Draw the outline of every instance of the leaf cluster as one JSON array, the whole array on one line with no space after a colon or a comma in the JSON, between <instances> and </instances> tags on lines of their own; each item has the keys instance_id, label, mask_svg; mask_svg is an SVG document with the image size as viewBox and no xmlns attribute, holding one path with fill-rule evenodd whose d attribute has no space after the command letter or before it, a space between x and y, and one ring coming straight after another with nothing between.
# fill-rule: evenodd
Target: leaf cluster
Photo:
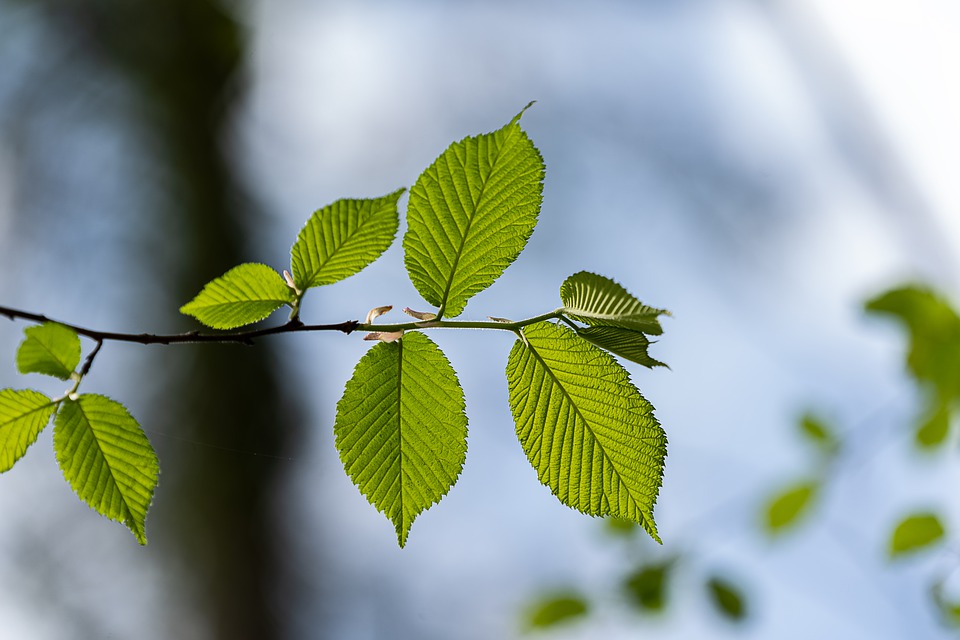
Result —
<instances>
[{"instance_id":1,"label":"leaf cluster","mask_svg":"<svg viewBox=\"0 0 960 640\"><path fill-rule=\"evenodd\" d=\"M662 480L667 439L649 404L616 356L651 368L663 364L649 356L650 337L662 334L659 317L667 311L646 306L612 279L582 270L560 285L560 307L524 320L455 321L473 296L491 286L518 257L534 231L540 213L545 168L541 155L519 123L526 108L500 129L454 142L419 176L409 191L403 247L406 273L431 310L404 310L413 320L392 325L374 321L393 307L373 308L364 320L330 325L304 325L299 314L308 291L339 282L362 271L392 246L399 228L401 188L378 198L338 200L312 213L291 247L289 268L280 271L261 263L240 264L210 282L179 310L212 329L224 331L223 341L242 342L285 331L318 330L359 331L376 344L360 359L339 400L333 432L344 470L368 501L391 520L402 547L417 516L446 495L461 473L466 457L468 424L464 394L450 360L424 332L445 327L511 331L517 338L506 359L506 376L518 440L539 478L564 504L589 515L624 518L638 523L659 542L653 511ZM74 372L81 356L76 327L47 324L29 328L17 359L22 369L75 380L65 397L53 401L34 392L3 391L0 397L0 472L11 467L51 416L56 413L55 449L65 475L78 494L102 514L126 522L143 543L143 520L156 484L157 462L148 442L126 410L103 396L77 395L76 390L104 339L162 343L217 340L216 335L152 336L82 332L98 342L80 372ZM242 331L286 306L290 318L280 327ZM42 316L20 312L17 316L30 321Z\"/></svg>"}]
</instances>

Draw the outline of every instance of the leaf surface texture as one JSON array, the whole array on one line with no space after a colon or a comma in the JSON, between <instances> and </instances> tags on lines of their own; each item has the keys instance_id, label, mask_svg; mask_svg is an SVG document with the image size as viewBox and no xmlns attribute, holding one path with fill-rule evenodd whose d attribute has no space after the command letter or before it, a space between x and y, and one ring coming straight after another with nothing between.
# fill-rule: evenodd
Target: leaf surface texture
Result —
<instances>
[{"instance_id":1,"label":"leaf surface texture","mask_svg":"<svg viewBox=\"0 0 960 640\"><path fill-rule=\"evenodd\" d=\"M81 352L81 345L78 335L71 329L60 324L48 322L40 325L26 328L24 332L26 337L18 349L16 358L18 371L23 374L38 373L52 376L64 380L69 379L79 363Z\"/></svg>"},{"instance_id":2,"label":"leaf surface texture","mask_svg":"<svg viewBox=\"0 0 960 640\"><path fill-rule=\"evenodd\" d=\"M65 400L55 420L54 445L57 459L65 478L80 498L98 513L126 525L133 532L140 544L146 544L145 519L158 480L159 468L154 450L136 421L121 404L101 395L83 394L76 400Z\"/></svg>"},{"instance_id":3,"label":"leaf surface texture","mask_svg":"<svg viewBox=\"0 0 960 640\"><path fill-rule=\"evenodd\" d=\"M400 546L404 546L412 523L419 514L444 496L459 476L465 460L467 428L463 393L453 368L435 343L420 332L408 332L399 341L378 343L360 360L338 404L335 428L336 445L347 474L371 503L394 523Z\"/></svg>"},{"instance_id":4,"label":"leaf surface texture","mask_svg":"<svg viewBox=\"0 0 960 640\"><path fill-rule=\"evenodd\" d=\"M509 356L507 370L510 401L519 440L538 476L564 504L593 516L610 515L640 523L652 537L659 541L653 515L653 510L661 483L666 452L666 436L653 414L653 409L631 382L627 373L612 356L580 338L572 330L549 323L538 323L524 328L522 339L516 342Z\"/></svg>"},{"instance_id":5,"label":"leaf surface texture","mask_svg":"<svg viewBox=\"0 0 960 640\"><path fill-rule=\"evenodd\" d=\"M294 295L278 272L266 265L255 263L244 263L233 268L220 277L208 283L196 297L180 309L182 313L192 316L205 325L217 329L233 329L257 322L265 318L283 305L293 301Z\"/></svg>"},{"instance_id":6,"label":"leaf surface texture","mask_svg":"<svg viewBox=\"0 0 960 640\"><path fill-rule=\"evenodd\" d=\"M35 442L39 434L48 424L56 406L47 396L33 390L24 390L2 389L0 393L0 473L9 470L25 453L28 447Z\"/></svg>"},{"instance_id":7,"label":"leaf surface texture","mask_svg":"<svg viewBox=\"0 0 960 640\"><path fill-rule=\"evenodd\" d=\"M405 188L375 199L341 199L315 212L301 230L291 252L291 268L294 282L301 291L313 287L335 283L357 273L373 262L392 244L397 232L399 221L397 203Z\"/></svg>"},{"instance_id":8,"label":"leaf surface texture","mask_svg":"<svg viewBox=\"0 0 960 640\"><path fill-rule=\"evenodd\" d=\"M662 331L658 316L668 313L664 310L650 307L640 302L623 287L609 278L585 271L581 271L567 278L561 286L560 293L566 315L577 320L593 326L611 326L658 336Z\"/></svg>"},{"instance_id":9,"label":"leaf surface texture","mask_svg":"<svg viewBox=\"0 0 960 640\"><path fill-rule=\"evenodd\" d=\"M427 302L439 308L439 316L454 317L460 314L471 297L491 285L517 257L525 246L535 227L542 200L544 164L539 152L519 125L520 114L497 132L466 138L453 144L423 172L411 189L407 216L408 228L403 241L406 268L414 285Z\"/></svg>"}]
</instances>

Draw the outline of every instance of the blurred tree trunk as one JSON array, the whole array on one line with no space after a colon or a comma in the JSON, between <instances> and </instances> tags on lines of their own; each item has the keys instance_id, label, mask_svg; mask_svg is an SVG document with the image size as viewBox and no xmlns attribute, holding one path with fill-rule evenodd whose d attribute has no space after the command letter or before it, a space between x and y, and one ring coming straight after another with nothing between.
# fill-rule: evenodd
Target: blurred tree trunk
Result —
<instances>
[{"instance_id":1,"label":"blurred tree trunk","mask_svg":"<svg viewBox=\"0 0 960 640\"><path fill-rule=\"evenodd\" d=\"M166 538L162 546L181 556L174 565L191 574L183 592L199 598L195 608L213 638L266 640L282 637L285 612L277 608L284 594L284 533L272 505L291 444L296 437L296 409L280 385L269 341L252 348L223 345L185 348L161 355L179 375L165 371L167 402L150 417L150 424L187 444L175 449L177 455L161 460L161 504L149 523ZM95 63L120 73L138 97L138 118L169 190L164 205L151 212L163 221L148 225L164 234L154 240L157 250L171 244L181 271L167 275L170 291L153 293L152 299L171 300L170 313L198 292L204 283L255 254L244 234L243 214L249 214L250 202L238 187L234 165L226 152L235 107L243 89L241 67L246 50L245 34L239 23L235 5L215 0L90 0L81 3L50 0L43 6L51 24L81 42Z\"/></svg>"}]
</instances>

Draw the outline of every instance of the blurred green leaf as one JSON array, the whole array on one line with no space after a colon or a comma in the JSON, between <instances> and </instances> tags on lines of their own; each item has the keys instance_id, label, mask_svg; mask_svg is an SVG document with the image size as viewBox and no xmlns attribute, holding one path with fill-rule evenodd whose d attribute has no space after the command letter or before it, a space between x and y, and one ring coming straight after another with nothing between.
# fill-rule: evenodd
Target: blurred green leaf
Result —
<instances>
[{"instance_id":1,"label":"blurred green leaf","mask_svg":"<svg viewBox=\"0 0 960 640\"><path fill-rule=\"evenodd\" d=\"M945 585L943 580L938 580L930 587L930 595L943 623L948 626L953 627L960 627L960 601L950 597L947 595Z\"/></svg>"},{"instance_id":2,"label":"blurred green leaf","mask_svg":"<svg viewBox=\"0 0 960 640\"><path fill-rule=\"evenodd\" d=\"M868 312L892 316L907 328L910 340L907 359L908 368L918 380L931 384L943 403L960 397L960 318L951 306L937 294L928 288L920 286L907 286L889 291L867 302L866 308Z\"/></svg>"},{"instance_id":3,"label":"blurred green leaf","mask_svg":"<svg viewBox=\"0 0 960 640\"><path fill-rule=\"evenodd\" d=\"M16 357L17 367L21 374L38 373L52 376L64 380L69 379L79 363L81 352L80 339L74 330L59 324L47 322L38 326L27 327L24 331L26 337L19 347Z\"/></svg>"},{"instance_id":4,"label":"blurred green leaf","mask_svg":"<svg viewBox=\"0 0 960 640\"><path fill-rule=\"evenodd\" d=\"M525 617L525 626L529 629L547 629L571 623L584 617L589 614L589 606L586 600L578 594L571 592L546 596L533 604L529 609Z\"/></svg>"},{"instance_id":5,"label":"blurred green leaf","mask_svg":"<svg viewBox=\"0 0 960 640\"><path fill-rule=\"evenodd\" d=\"M938 516L932 513L917 513L906 517L899 522L892 533L889 545L889 552L891 559L906 554L920 551L937 543L943 538L945 531Z\"/></svg>"},{"instance_id":6,"label":"blurred green leaf","mask_svg":"<svg viewBox=\"0 0 960 640\"><path fill-rule=\"evenodd\" d=\"M768 503L765 513L765 525L768 531L773 534L780 533L799 523L811 506L819 490L819 481L808 480L796 484L775 495Z\"/></svg>"},{"instance_id":7,"label":"blurred green leaf","mask_svg":"<svg viewBox=\"0 0 960 640\"><path fill-rule=\"evenodd\" d=\"M630 604L642 612L659 612L665 608L667 601L667 585L670 572L675 562L671 559L665 562L646 565L627 576L623 584L623 588Z\"/></svg>"},{"instance_id":8,"label":"blurred green leaf","mask_svg":"<svg viewBox=\"0 0 960 640\"><path fill-rule=\"evenodd\" d=\"M620 537L624 537L631 536L638 532L639 528L636 523L626 518L614 517L604 517L604 522L608 533Z\"/></svg>"},{"instance_id":9,"label":"blurred green leaf","mask_svg":"<svg viewBox=\"0 0 960 640\"><path fill-rule=\"evenodd\" d=\"M741 590L730 582L722 578L714 576L707 581L706 586L711 601L719 613L730 620L739 622L745 618L747 614L745 599Z\"/></svg>"},{"instance_id":10,"label":"blurred green leaf","mask_svg":"<svg viewBox=\"0 0 960 640\"><path fill-rule=\"evenodd\" d=\"M802 418L799 424L801 434L825 453L835 453L839 447L839 442L833 431L826 423L826 422L811 414L806 414Z\"/></svg>"},{"instance_id":11,"label":"blurred green leaf","mask_svg":"<svg viewBox=\"0 0 960 640\"><path fill-rule=\"evenodd\" d=\"M949 431L951 416L949 406L940 403L938 407L919 424L915 433L915 443L918 448L925 449L933 449L939 447L946 441Z\"/></svg>"}]
</instances>

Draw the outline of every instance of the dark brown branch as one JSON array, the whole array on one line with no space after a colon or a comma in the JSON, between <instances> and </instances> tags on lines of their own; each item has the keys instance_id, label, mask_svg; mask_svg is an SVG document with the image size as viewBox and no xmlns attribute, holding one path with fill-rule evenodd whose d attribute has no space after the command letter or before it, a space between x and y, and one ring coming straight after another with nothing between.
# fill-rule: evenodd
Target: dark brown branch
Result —
<instances>
[{"instance_id":1,"label":"dark brown branch","mask_svg":"<svg viewBox=\"0 0 960 640\"><path fill-rule=\"evenodd\" d=\"M355 320L332 324L318 324L310 325L304 324L298 319L293 319L282 325L254 330L218 333L203 333L195 331L179 334L159 334L141 333L137 334L99 331L48 318L47 316L0 306L0 315L5 316L12 320L21 319L37 323L54 322L71 329L78 334L94 340L98 343L88 360L93 358L104 341L129 342L147 345L154 344L166 345L188 343L237 343L252 345L257 338L284 333L323 331L338 331L349 334L359 326L359 322ZM85 370L90 366L85 363Z\"/></svg>"}]
</instances>

